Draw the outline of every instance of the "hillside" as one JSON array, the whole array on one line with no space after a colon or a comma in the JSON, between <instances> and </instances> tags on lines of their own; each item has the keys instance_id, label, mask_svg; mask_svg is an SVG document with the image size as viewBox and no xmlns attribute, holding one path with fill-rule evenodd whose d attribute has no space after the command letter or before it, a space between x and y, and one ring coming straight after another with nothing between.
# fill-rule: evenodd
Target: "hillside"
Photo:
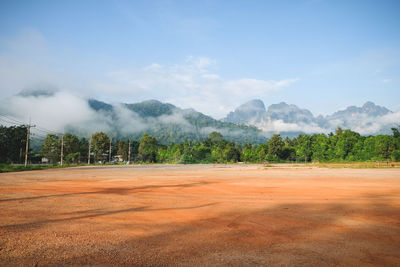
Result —
<instances>
[{"instance_id":1,"label":"hillside","mask_svg":"<svg viewBox=\"0 0 400 267\"><path fill-rule=\"evenodd\" d=\"M262 131L253 126L240 125L229 122L222 122L204 114L191 109L181 109L171 104L162 102L155 100L149 100L138 103L119 104L113 105L100 101L91 98L88 102L91 109L99 115L105 118L104 121L113 136L120 138L125 138L130 137L138 140L145 132L157 138L160 142L165 144L174 143L181 143L187 141L200 141L205 139L211 132L216 131L220 132L228 140L240 144L244 144L249 142L256 143L264 143L267 139L263 135ZM70 131L77 132L79 127L70 126Z\"/></svg>"}]
</instances>

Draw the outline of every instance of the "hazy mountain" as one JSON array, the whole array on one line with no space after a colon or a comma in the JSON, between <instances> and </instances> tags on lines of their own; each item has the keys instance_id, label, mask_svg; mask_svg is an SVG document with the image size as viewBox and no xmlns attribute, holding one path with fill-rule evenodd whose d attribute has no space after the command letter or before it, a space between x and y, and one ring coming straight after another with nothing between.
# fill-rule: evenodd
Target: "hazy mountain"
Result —
<instances>
[{"instance_id":1,"label":"hazy mountain","mask_svg":"<svg viewBox=\"0 0 400 267\"><path fill-rule=\"evenodd\" d=\"M224 120L224 121L238 124L243 124L256 123L262 121L266 113L265 105L264 105L263 101L256 99L257 100L252 100L242 105L237 108L232 112L230 112Z\"/></svg>"},{"instance_id":2,"label":"hazy mountain","mask_svg":"<svg viewBox=\"0 0 400 267\"><path fill-rule=\"evenodd\" d=\"M338 111L332 114L325 117L325 121L324 126L329 127L341 126L345 128L350 128L363 134L369 134L390 133L390 128L395 126L400 123L400 118L399 113L394 113L388 109L384 107L375 104L369 101L365 103L362 107L350 106L343 110Z\"/></svg>"},{"instance_id":3,"label":"hazy mountain","mask_svg":"<svg viewBox=\"0 0 400 267\"><path fill-rule=\"evenodd\" d=\"M325 116L320 115L316 117L307 109L302 109L295 105L288 104L284 102L270 105L266 110L264 104L261 100L252 100L240 106L233 111L229 113L223 121L255 126L261 129L267 136L277 132L286 135L296 135L300 133L326 133L332 131L338 127L349 128L364 134L371 134L386 133L390 132L390 128L400 123L400 113L395 113L384 107L376 105L372 102L367 102L361 107L351 106L343 110L337 111L331 115Z\"/></svg>"},{"instance_id":4,"label":"hazy mountain","mask_svg":"<svg viewBox=\"0 0 400 267\"><path fill-rule=\"evenodd\" d=\"M0 113L23 123L32 122L42 128L42 132L36 131L36 136L44 138L45 133L64 132L69 132L86 137L97 131L103 131L115 138L131 138L138 139L145 133L155 136L163 144L204 140L212 131L217 131L224 135L228 140L243 144L248 142L259 143L265 142L268 137L275 133L279 133L284 136L294 136L300 133L328 133L333 131L338 127L351 129L364 135L390 133L390 128L400 124L400 112L393 112L386 108L369 102L360 107L352 106L327 116L315 116L308 110L283 102L266 107L261 100L252 100L240 106L228 114L224 120L218 120L192 109L182 109L173 105L155 100L150 100L137 103L108 103L93 99L88 99L74 95L67 91L47 90L32 90L24 91L11 97L0 103Z\"/></svg>"},{"instance_id":5,"label":"hazy mountain","mask_svg":"<svg viewBox=\"0 0 400 267\"><path fill-rule=\"evenodd\" d=\"M232 112L229 113L226 118L223 119L223 121L235 123L252 124L257 124L269 119L270 120L281 120L287 123L295 123L300 122L308 123L316 121L313 115L308 109L301 109L295 105L290 105L284 102L277 104L271 104L266 111L263 101L258 99L256 99L245 103L237 108Z\"/></svg>"},{"instance_id":6,"label":"hazy mountain","mask_svg":"<svg viewBox=\"0 0 400 267\"><path fill-rule=\"evenodd\" d=\"M273 104L269 106L266 115L268 117L272 120L282 120L283 122L290 123L296 123L300 122L307 123L315 122L315 119L313 115L309 110L305 109L301 109L295 105L290 105L284 102L282 102L278 104Z\"/></svg>"},{"instance_id":7,"label":"hazy mountain","mask_svg":"<svg viewBox=\"0 0 400 267\"><path fill-rule=\"evenodd\" d=\"M369 116L374 117L382 116L393 112L386 108L378 105L376 105L372 102L368 101L362 107L350 106L343 110L338 111L329 116L325 117L328 119L334 119L341 118L345 119L349 117L353 117L359 115L365 115Z\"/></svg>"},{"instance_id":8,"label":"hazy mountain","mask_svg":"<svg viewBox=\"0 0 400 267\"><path fill-rule=\"evenodd\" d=\"M137 113L139 115L146 118L147 117L158 117L164 115L170 115L174 112L179 112L178 108L171 104L165 103L161 103L160 101L154 100L149 100L138 103L130 104L125 104L126 107L130 110Z\"/></svg>"},{"instance_id":9,"label":"hazy mountain","mask_svg":"<svg viewBox=\"0 0 400 267\"><path fill-rule=\"evenodd\" d=\"M228 140L243 144L248 142L261 143L267 141L262 131L253 126L240 125L232 123L219 121L192 109L181 109L171 104L162 102L155 100L149 100L138 103L122 103L112 105L98 100L90 99L88 103L91 109L101 116L105 117L105 121L109 129L112 129L113 134L121 138L126 137L140 138L145 132L155 137L161 142L166 144L175 142L194 141L204 140L212 131L218 131ZM74 131L75 130L72 126L70 130Z\"/></svg>"}]
</instances>

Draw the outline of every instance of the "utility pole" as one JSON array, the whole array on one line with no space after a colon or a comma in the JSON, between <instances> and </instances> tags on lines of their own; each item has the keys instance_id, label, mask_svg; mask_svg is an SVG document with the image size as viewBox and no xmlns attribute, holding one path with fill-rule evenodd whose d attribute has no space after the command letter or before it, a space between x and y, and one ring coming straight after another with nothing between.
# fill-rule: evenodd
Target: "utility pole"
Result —
<instances>
[{"instance_id":1,"label":"utility pole","mask_svg":"<svg viewBox=\"0 0 400 267\"><path fill-rule=\"evenodd\" d=\"M27 136L26 143L25 160L25 167L27 166L28 162L29 145L30 139L30 129L31 127L35 127L35 125L31 125L30 123L31 123L30 121L28 126L27 124Z\"/></svg>"},{"instance_id":2,"label":"utility pole","mask_svg":"<svg viewBox=\"0 0 400 267\"><path fill-rule=\"evenodd\" d=\"M131 144L129 139L128 148L128 165L130 163L131 155Z\"/></svg>"},{"instance_id":3,"label":"utility pole","mask_svg":"<svg viewBox=\"0 0 400 267\"><path fill-rule=\"evenodd\" d=\"M112 151L111 153L112 149L112 138L110 138L109 151L109 163L111 163L111 155Z\"/></svg>"},{"instance_id":4,"label":"utility pole","mask_svg":"<svg viewBox=\"0 0 400 267\"><path fill-rule=\"evenodd\" d=\"M88 149L88 164L90 164L90 159L91 147L92 137L90 136L89 144Z\"/></svg>"},{"instance_id":5,"label":"utility pole","mask_svg":"<svg viewBox=\"0 0 400 267\"><path fill-rule=\"evenodd\" d=\"M62 167L63 164L63 152L64 140L63 139L64 135L62 135L61 142L61 154L60 159L61 157L60 163Z\"/></svg>"}]
</instances>

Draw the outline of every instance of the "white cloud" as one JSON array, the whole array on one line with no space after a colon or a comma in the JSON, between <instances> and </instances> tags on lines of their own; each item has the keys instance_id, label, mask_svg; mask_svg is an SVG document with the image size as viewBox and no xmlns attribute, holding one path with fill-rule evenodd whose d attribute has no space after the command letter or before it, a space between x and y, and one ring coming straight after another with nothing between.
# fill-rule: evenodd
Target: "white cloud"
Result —
<instances>
[{"instance_id":1,"label":"white cloud","mask_svg":"<svg viewBox=\"0 0 400 267\"><path fill-rule=\"evenodd\" d=\"M87 101L68 92L55 92L54 95L48 96L15 96L7 99L1 103L1 113L9 115L23 122L29 122L30 118L35 123L45 128L60 132L64 131L64 126L71 124L83 124L94 117L95 113L89 108Z\"/></svg>"},{"instance_id":2,"label":"white cloud","mask_svg":"<svg viewBox=\"0 0 400 267\"><path fill-rule=\"evenodd\" d=\"M291 85L297 79L270 80L245 77L238 79L226 79L217 73L217 63L214 58L189 56L179 64L166 65L155 62L144 67L89 71L79 69L79 59L62 56L64 51L52 51L45 38L40 32L30 29L8 39L0 39L0 84L1 98L9 97L24 89L39 89L43 84L81 96L98 98L107 102L136 102L149 99L156 99L170 102L180 107L187 108L191 107L206 114L221 118L242 103L253 98L264 98L274 92Z\"/></svg>"},{"instance_id":3,"label":"white cloud","mask_svg":"<svg viewBox=\"0 0 400 267\"><path fill-rule=\"evenodd\" d=\"M371 135L383 133L390 133L390 128L395 127L400 124L400 111L397 112L389 113L385 115L376 117L374 116L369 116L366 114L360 114L356 113L349 116L344 119L338 118L329 120L328 123L329 126L327 130L331 131L335 129L340 126L341 127L348 128L359 133L363 135Z\"/></svg>"},{"instance_id":4,"label":"white cloud","mask_svg":"<svg viewBox=\"0 0 400 267\"><path fill-rule=\"evenodd\" d=\"M382 82L384 83L388 83L392 82L392 79L383 79Z\"/></svg>"},{"instance_id":5,"label":"white cloud","mask_svg":"<svg viewBox=\"0 0 400 267\"><path fill-rule=\"evenodd\" d=\"M328 129L325 129L319 126L315 123L291 123L285 122L282 120L271 120L269 118L257 123L254 123L254 125L264 131L267 135L271 135L275 133L286 132L300 132L308 134L319 133L326 133Z\"/></svg>"},{"instance_id":6,"label":"white cloud","mask_svg":"<svg viewBox=\"0 0 400 267\"><path fill-rule=\"evenodd\" d=\"M212 70L216 64L215 60L204 57L188 57L184 63L170 66L154 63L141 69L120 70L107 73L107 77L93 86L105 94L113 94L116 98L128 97L127 101L141 100L153 98L169 102L183 108L187 108L191 107L206 114L221 118L240 104L249 99L264 97L273 92L289 86L298 79L272 80L266 80L247 78L232 80L228 80L221 77Z\"/></svg>"}]
</instances>

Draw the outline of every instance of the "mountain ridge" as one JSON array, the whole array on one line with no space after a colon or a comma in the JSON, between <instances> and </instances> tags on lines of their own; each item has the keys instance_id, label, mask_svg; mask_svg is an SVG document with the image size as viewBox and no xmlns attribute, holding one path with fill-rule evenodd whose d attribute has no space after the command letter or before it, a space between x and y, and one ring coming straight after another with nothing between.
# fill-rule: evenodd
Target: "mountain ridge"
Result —
<instances>
[{"instance_id":1,"label":"mountain ridge","mask_svg":"<svg viewBox=\"0 0 400 267\"><path fill-rule=\"evenodd\" d=\"M395 126L394 122L387 122L381 123L376 119L383 118L386 120L388 116L395 113L385 107L377 105L369 100L360 107L350 106L345 109L337 111L330 115L323 116L319 115L315 117L309 109L302 109L295 105L282 102L276 104L272 104L261 112L259 108L261 100L263 106L265 106L261 99L253 99L241 105L221 120L229 122L255 126L270 134L275 133L278 125L282 128L286 128L295 134L304 133L315 133L332 131L338 127L350 128L359 131L363 134L367 134L367 130L375 130L372 134L384 133L389 132L391 126ZM257 106L252 104L257 102Z\"/></svg>"},{"instance_id":2,"label":"mountain ridge","mask_svg":"<svg viewBox=\"0 0 400 267\"><path fill-rule=\"evenodd\" d=\"M113 105L94 99L89 99L88 104L92 110L112 119L109 123L110 128L119 129L116 134L121 137L133 137L138 139L144 132L154 136L162 143L178 143L186 141L202 141L213 131L218 131L222 133L227 140L242 144L250 142L255 143L264 143L267 139L258 128L250 125L240 125L228 122L217 120L193 109L182 109L169 103L163 103L157 100L148 100L136 103L121 103ZM125 125L119 124L121 113L125 113ZM137 129L130 128L125 131L123 127L130 124ZM72 126L71 130L74 130Z\"/></svg>"}]
</instances>

